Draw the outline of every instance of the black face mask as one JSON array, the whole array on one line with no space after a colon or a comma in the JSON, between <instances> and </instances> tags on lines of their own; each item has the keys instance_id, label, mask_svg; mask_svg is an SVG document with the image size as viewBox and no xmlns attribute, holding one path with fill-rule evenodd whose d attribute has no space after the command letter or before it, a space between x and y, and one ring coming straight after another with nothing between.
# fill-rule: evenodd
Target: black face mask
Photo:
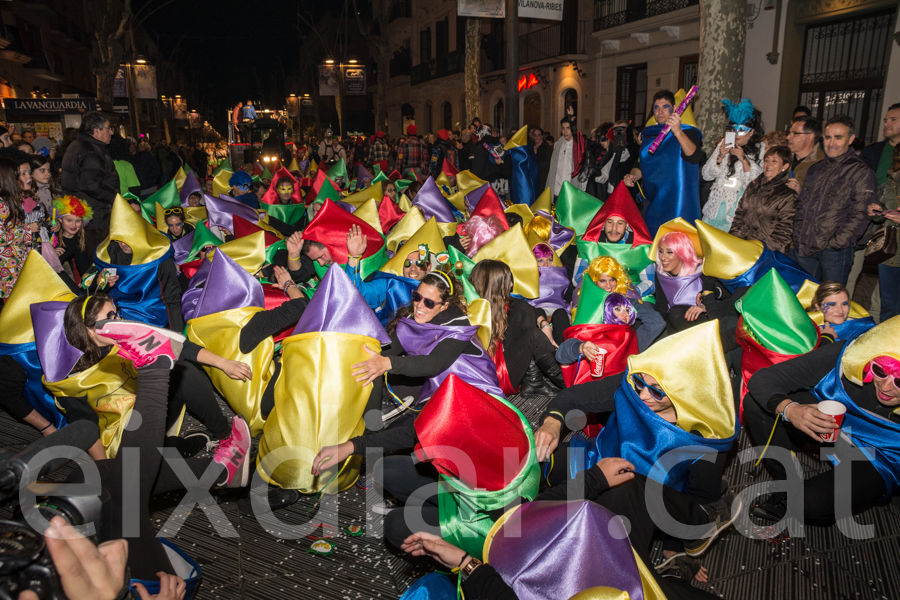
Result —
<instances>
[{"instance_id":1,"label":"black face mask","mask_svg":"<svg viewBox=\"0 0 900 600\"><path fill-rule=\"evenodd\" d=\"M614 148L624 148L627 144L627 134L628 126L620 126L614 128L613 143Z\"/></svg>"}]
</instances>

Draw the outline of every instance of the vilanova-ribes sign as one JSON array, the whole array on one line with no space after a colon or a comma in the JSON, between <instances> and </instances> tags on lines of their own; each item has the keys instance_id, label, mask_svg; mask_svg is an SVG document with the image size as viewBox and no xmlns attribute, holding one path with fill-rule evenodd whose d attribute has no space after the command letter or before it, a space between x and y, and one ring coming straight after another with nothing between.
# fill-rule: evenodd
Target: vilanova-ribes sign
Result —
<instances>
[{"instance_id":1,"label":"vilanova-ribes sign","mask_svg":"<svg viewBox=\"0 0 900 600\"><path fill-rule=\"evenodd\" d=\"M68 114L80 114L91 111L96 110L96 102L94 98L76 98L16 99L8 98L3 100L4 106L8 114L23 113Z\"/></svg>"}]
</instances>

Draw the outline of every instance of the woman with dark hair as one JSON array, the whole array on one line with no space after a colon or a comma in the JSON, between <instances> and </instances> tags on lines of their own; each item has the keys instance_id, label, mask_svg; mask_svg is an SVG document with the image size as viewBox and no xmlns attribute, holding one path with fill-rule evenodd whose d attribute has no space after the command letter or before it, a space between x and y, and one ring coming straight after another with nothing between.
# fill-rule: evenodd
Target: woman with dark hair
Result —
<instances>
[{"instance_id":1,"label":"woman with dark hair","mask_svg":"<svg viewBox=\"0 0 900 600\"><path fill-rule=\"evenodd\" d=\"M524 300L511 296L514 285L513 275L508 265L497 260L483 260L476 264L469 277L470 282L478 294L490 303L491 309L491 336L487 350L496 367L501 386L506 394L512 394L519 390L521 394L542 395L551 395L557 391L543 379L545 374L556 388L565 388L562 372L555 356L556 349L544 331L552 328L543 311L534 307Z\"/></svg>"},{"instance_id":2,"label":"woman with dark hair","mask_svg":"<svg viewBox=\"0 0 900 600\"><path fill-rule=\"evenodd\" d=\"M25 213L17 181L16 164L7 159L0 158L0 299L6 299L12 290L27 256L32 246L32 232L25 224Z\"/></svg>"},{"instance_id":3,"label":"woman with dark hair","mask_svg":"<svg viewBox=\"0 0 900 600\"><path fill-rule=\"evenodd\" d=\"M107 357L130 360L141 366L141 348L154 346L148 343L141 346L138 342L147 338L163 347L168 339L184 338L142 323L119 320L118 308L111 297L100 293L73 299L64 311L64 336L69 345L82 353L70 372L51 375L52 368L44 369L47 381L68 421L89 420L98 425L99 439L88 452L96 461L114 455L119 440L105 405L115 401L116 391L126 385L110 387L108 380L121 371L110 367ZM249 431L243 419L235 418L230 426L222 413L209 380L191 362L197 362L219 368L234 379L248 380L253 374L246 364L225 359L189 341L184 341L180 360L175 360L171 376L165 430L178 424L185 406L209 428L211 435L201 431L190 432L183 438L172 435L166 437L164 446L175 447L185 459L207 447L214 437L217 445L215 461L225 464L235 450L242 456L248 452ZM65 395L76 389L83 394L76 397ZM97 371L91 374L86 373L96 367ZM43 363L47 358L39 352Z\"/></svg>"},{"instance_id":4,"label":"woman with dark hair","mask_svg":"<svg viewBox=\"0 0 900 600\"><path fill-rule=\"evenodd\" d=\"M737 105L726 99L722 101L730 121L722 140L717 145L717 151L712 153L700 172L704 180L714 182L708 200L702 210L702 220L724 231L729 231L738 202L747 186L763 172L761 157L766 149L762 141L764 131L760 119L760 113L748 99L743 99Z\"/></svg>"},{"instance_id":5,"label":"woman with dark hair","mask_svg":"<svg viewBox=\"0 0 900 600\"><path fill-rule=\"evenodd\" d=\"M791 245L794 216L796 209L798 193L788 186L792 156L790 149L785 146L775 146L766 150L764 157L762 174L751 182L738 202L729 232L737 237L747 240L760 240L771 250L786 253Z\"/></svg>"},{"instance_id":6,"label":"woman with dark hair","mask_svg":"<svg viewBox=\"0 0 900 600\"><path fill-rule=\"evenodd\" d=\"M387 374L388 389L397 401L406 396L405 405L419 405L427 400L450 374L455 374L473 386L493 394L502 395L494 366L477 337L478 327L471 324L468 318L461 285L453 276L441 271L432 271L425 275L412 295L411 303L398 310L386 329L392 340L391 346L380 355L374 355L366 361L353 365L353 374L361 385L375 383L367 411L381 406L382 375Z\"/></svg>"}]
</instances>

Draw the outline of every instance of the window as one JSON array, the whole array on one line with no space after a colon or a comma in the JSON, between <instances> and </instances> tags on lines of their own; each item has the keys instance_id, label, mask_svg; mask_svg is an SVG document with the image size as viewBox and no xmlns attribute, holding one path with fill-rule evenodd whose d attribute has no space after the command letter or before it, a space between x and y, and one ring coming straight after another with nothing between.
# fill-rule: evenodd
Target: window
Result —
<instances>
[{"instance_id":1,"label":"window","mask_svg":"<svg viewBox=\"0 0 900 600\"><path fill-rule=\"evenodd\" d=\"M617 71L616 106L615 119L627 119L638 125L643 125L647 118L646 112L647 104L647 66L645 62L644 64L619 67Z\"/></svg>"},{"instance_id":2,"label":"window","mask_svg":"<svg viewBox=\"0 0 900 600\"><path fill-rule=\"evenodd\" d=\"M430 61L432 57L431 50L431 28L429 27L420 32L420 63L426 63Z\"/></svg>"},{"instance_id":3,"label":"window","mask_svg":"<svg viewBox=\"0 0 900 600\"><path fill-rule=\"evenodd\" d=\"M445 17L443 20L437 21L435 33L436 45L436 56L445 56L449 51L449 18Z\"/></svg>"},{"instance_id":4,"label":"window","mask_svg":"<svg viewBox=\"0 0 900 600\"><path fill-rule=\"evenodd\" d=\"M452 104L449 102L445 102L442 107L442 128L449 131L453 129L452 124Z\"/></svg>"},{"instance_id":5,"label":"window","mask_svg":"<svg viewBox=\"0 0 900 600\"><path fill-rule=\"evenodd\" d=\"M504 101L501 97L494 106L493 113L493 121L492 125L498 128L501 132L504 130L505 110L504 105Z\"/></svg>"},{"instance_id":6,"label":"window","mask_svg":"<svg viewBox=\"0 0 900 600\"><path fill-rule=\"evenodd\" d=\"M568 108L571 106L573 109L575 115L578 116L578 99L577 92L573 89L569 89L564 93L563 112L564 116L568 115Z\"/></svg>"},{"instance_id":7,"label":"window","mask_svg":"<svg viewBox=\"0 0 900 600\"><path fill-rule=\"evenodd\" d=\"M535 92L527 96L524 100L524 122L530 129L539 128L541 127L541 112L542 106L540 94Z\"/></svg>"},{"instance_id":8,"label":"window","mask_svg":"<svg viewBox=\"0 0 900 600\"><path fill-rule=\"evenodd\" d=\"M467 18L457 16L456 21L456 52L465 52L466 40L466 34Z\"/></svg>"},{"instance_id":9,"label":"window","mask_svg":"<svg viewBox=\"0 0 900 600\"><path fill-rule=\"evenodd\" d=\"M822 122L839 113L847 114L855 121L857 137L867 144L877 140L881 131L880 125L885 78L893 31L893 11L886 11L807 27L800 85L799 104L809 106L814 116Z\"/></svg>"},{"instance_id":10,"label":"window","mask_svg":"<svg viewBox=\"0 0 900 600\"><path fill-rule=\"evenodd\" d=\"M699 59L699 55L693 55L680 57L679 82L679 88L687 91L697 83Z\"/></svg>"}]
</instances>

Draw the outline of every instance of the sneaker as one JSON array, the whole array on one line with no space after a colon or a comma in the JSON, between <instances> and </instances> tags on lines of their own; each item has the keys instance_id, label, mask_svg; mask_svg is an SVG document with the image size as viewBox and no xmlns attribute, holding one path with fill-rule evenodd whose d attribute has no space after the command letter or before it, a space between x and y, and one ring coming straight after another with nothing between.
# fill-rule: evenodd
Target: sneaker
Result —
<instances>
[{"instance_id":1,"label":"sneaker","mask_svg":"<svg viewBox=\"0 0 900 600\"><path fill-rule=\"evenodd\" d=\"M386 515L398 507L395 504L389 500L386 499L375 503L371 509L374 513L382 515Z\"/></svg>"},{"instance_id":2,"label":"sneaker","mask_svg":"<svg viewBox=\"0 0 900 600\"><path fill-rule=\"evenodd\" d=\"M137 368L143 367L162 359L171 369L181 353L182 347L186 340L184 336L166 329L132 321L118 320L104 320L98 322L95 326L96 333L116 342L121 356L132 360Z\"/></svg>"},{"instance_id":3,"label":"sneaker","mask_svg":"<svg viewBox=\"0 0 900 600\"><path fill-rule=\"evenodd\" d=\"M232 421L232 432L231 436L217 445L213 460L224 467L226 471L226 479L218 485L231 488L246 486L249 478L249 454L251 438L248 426L242 417L236 415Z\"/></svg>"},{"instance_id":4,"label":"sneaker","mask_svg":"<svg viewBox=\"0 0 900 600\"><path fill-rule=\"evenodd\" d=\"M677 553L655 567L656 572L663 578L676 579L680 579L689 582L693 581L695 577L701 568L700 562L688 556L684 553Z\"/></svg>"},{"instance_id":5,"label":"sneaker","mask_svg":"<svg viewBox=\"0 0 900 600\"><path fill-rule=\"evenodd\" d=\"M703 554L721 532L730 526L735 518L743 510L743 504L741 498L733 494L728 494L717 501L706 505L702 505L703 510L710 516L710 526L708 534L703 539L697 540L684 541L684 548L687 555L691 557L695 557Z\"/></svg>"},{"instance_id":6,"label":"sneaker","mask_svg":"<svg viewBox=\"0 0 900 600\"><path fill-rule=\"evenodd\" d=\"M767 523L776 523L782 520L785 516L787 512L787 499L785 494L781 493L773 493L756 503L750 511L750 515L760 521Z\"/></svg>"},{"instance_id":7,"label":"sneaker","mask_svg":"<svg viewBox=\"0 0 900 600\"><path fill-rule=\"evenodd\" d=\"M201 440L204 444L197 452L204 450L212 452L218 444L218 440L214 439L210 433L210 432L204 429L192 429L183 434L182 438L186 440L197 441L194 443L200 444Z\"/></svg>"}]
</instances>

